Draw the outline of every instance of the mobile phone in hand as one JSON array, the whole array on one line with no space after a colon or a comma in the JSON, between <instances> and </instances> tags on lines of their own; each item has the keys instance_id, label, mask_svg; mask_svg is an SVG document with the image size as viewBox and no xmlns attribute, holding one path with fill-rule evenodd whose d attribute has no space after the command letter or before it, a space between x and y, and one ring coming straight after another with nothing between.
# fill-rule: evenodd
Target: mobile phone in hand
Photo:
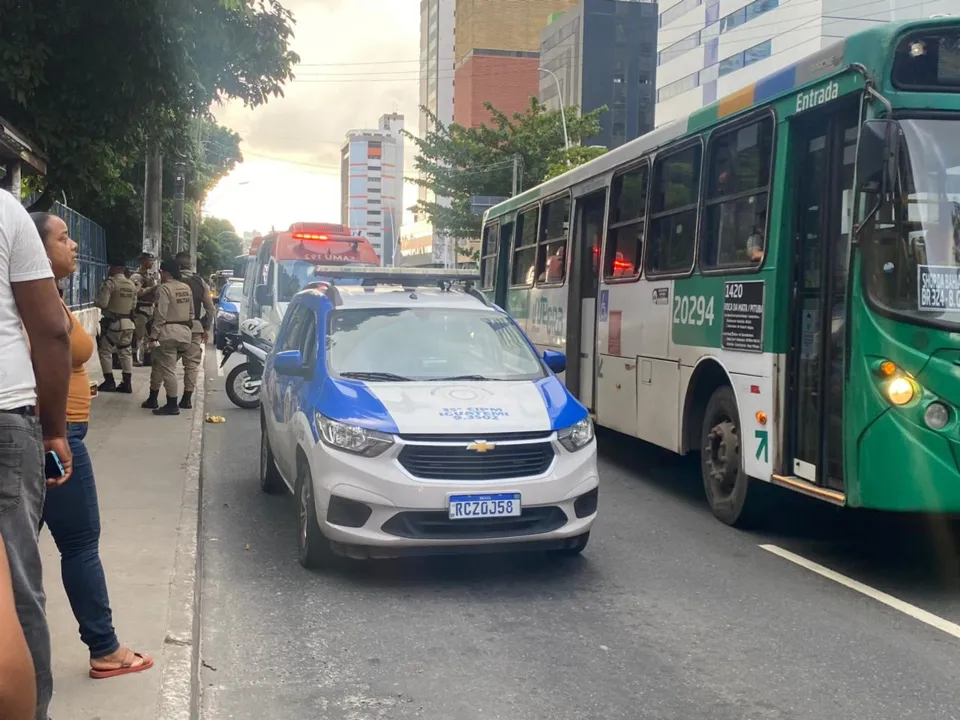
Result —
<instances>
[{"instance_id":1,"label":"mobile phone in hand","mask_svg":"<svg viewBox=\"0 0 960 720\"><path fill-rule=\"evenodd\" d=\"M54 451L48 451L45 455L45 475L46 479L58 479L64 476L65 472L64 468L58 454Z\"/></svg>"}]
</instances>

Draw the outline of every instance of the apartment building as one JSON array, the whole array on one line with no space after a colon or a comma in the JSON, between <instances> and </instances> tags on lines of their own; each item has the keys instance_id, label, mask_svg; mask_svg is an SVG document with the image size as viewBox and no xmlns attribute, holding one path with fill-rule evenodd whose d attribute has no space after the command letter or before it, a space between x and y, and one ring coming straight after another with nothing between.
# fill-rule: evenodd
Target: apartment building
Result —
<instances>
[{"instance_id":1,"label":"apartment building","mask_svg":"<svg viewBox=\"0 0 960 720\"><path fill-rule=\"evenodd\" d=\"M657 90L655 124L660 125L684 116L853 33L882 22L921 18L957 12L959 0L758 0L662 0L660 4L656 86Z\"/></svg>"},{"instance_id":2,"label":"apartment building","mask_svg":"<svg viewBox=\"0 0 960 720\"><path fill-rule=\"evenodd\" d=\"M347 133L342 148L341 173L341 222L354 232L367 238L380 255L382 264L393 265L403 214L403 181L404 155L402 131L404 126L404 116L397 114L388 114L381 117L376 130L352 130Z\"/></svg>"},{"instance_id":3,"label":"apartment building","mask_svg":"<svg viewBox=\"0 0 960 720\"><path fill-rule=\"evenodd\" d=\"M654 117L658 7L656 3L634 0L582 0L565 12L555 14L541 31L540 67L551 72L541 72L539 82L539 99L551 110L559 109L561 94L564 104L579 106L584 113L606 106L608 110L600 118L601 132L584 141L584 145L598 145L610 148L617 147L653 129Z\"/></svg>"}]
</instances>

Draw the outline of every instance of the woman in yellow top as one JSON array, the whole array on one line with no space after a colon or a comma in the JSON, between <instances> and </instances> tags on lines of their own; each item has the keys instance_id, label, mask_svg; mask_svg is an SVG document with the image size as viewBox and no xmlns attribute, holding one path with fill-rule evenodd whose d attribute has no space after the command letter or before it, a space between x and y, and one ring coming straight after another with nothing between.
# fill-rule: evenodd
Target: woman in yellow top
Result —
<instances>
[{"instance_id":1,"label":"woman in yellow top","mask_svg":"<svg viewBox=\"0 0 960 720\"><path fill-rule=\"evenodd\" d=\"M67 437L74 459L74 473L65 484L47 490L42 520L49 528L61 555L62 582L80 629L81 639L90 649L90 676L99 679L145 670L153 666L152 659L120 645L114 630L105 577L99 553L100 521L97 492L91 459L84 443L90 418L91 393L88 375L85 366L94 353L94 342L75 316L64 306L72 321L71 337L72 371L67 406ZM71 239L66 223L56 215L34 212L33 217L58 282L72 275L77 270L77 244Z\"/></svg>"}]
</instances>

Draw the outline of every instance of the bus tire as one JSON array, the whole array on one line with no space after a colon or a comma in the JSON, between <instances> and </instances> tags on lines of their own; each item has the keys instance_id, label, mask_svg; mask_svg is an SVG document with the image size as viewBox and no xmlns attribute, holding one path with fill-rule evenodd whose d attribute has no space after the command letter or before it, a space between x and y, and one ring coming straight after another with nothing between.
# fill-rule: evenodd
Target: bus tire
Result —
<instances>
[{"instance_id":1,"label":"bus tire","mask_svg":"<svg viewBox=\"0 0 960 720\"><path fill-rule=\"evenodd\" d=\"M730 386L725 385L715 389L705 408L700 447L702 477L706 496L712 512L717 519L728 525L741 528L754 524L753 509L750 503L750 479L745 473L741 455L740 420L735 394Z\"/></svg>"}]
</instances>

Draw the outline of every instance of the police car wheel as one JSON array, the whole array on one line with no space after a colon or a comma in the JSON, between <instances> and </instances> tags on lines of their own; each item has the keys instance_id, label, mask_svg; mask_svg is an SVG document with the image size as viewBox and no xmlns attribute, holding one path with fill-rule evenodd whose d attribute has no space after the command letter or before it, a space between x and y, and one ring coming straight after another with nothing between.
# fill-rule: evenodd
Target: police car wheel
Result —
<instances>
[{"instance_id":1,"label":"police car wheel","mask_svg":"<svg viewBox=\"0 0 960 720\"><path fill-rule=\"evenodd\" d=\"M269 440L264 422L261 415L261 437L260 460L260 486L262 491L268 494L279 494L285 491L286 487L282 479L276 466L275 459L269 444Z\"/></svg>"},{"instance_id":2,"label":"police car wheel","mask_svg":"<svg viewBox=\"0 0 960 720\"><path fill-rule=\"evenodd\" d=\"M329 541L321 532L316 513L313 491L313 482L308 468L305 462L298 462L297 487L298 525L297 542L299 563L305 568L313 570L330 566L336 558Z\"/></svg>"}]
</instances>

